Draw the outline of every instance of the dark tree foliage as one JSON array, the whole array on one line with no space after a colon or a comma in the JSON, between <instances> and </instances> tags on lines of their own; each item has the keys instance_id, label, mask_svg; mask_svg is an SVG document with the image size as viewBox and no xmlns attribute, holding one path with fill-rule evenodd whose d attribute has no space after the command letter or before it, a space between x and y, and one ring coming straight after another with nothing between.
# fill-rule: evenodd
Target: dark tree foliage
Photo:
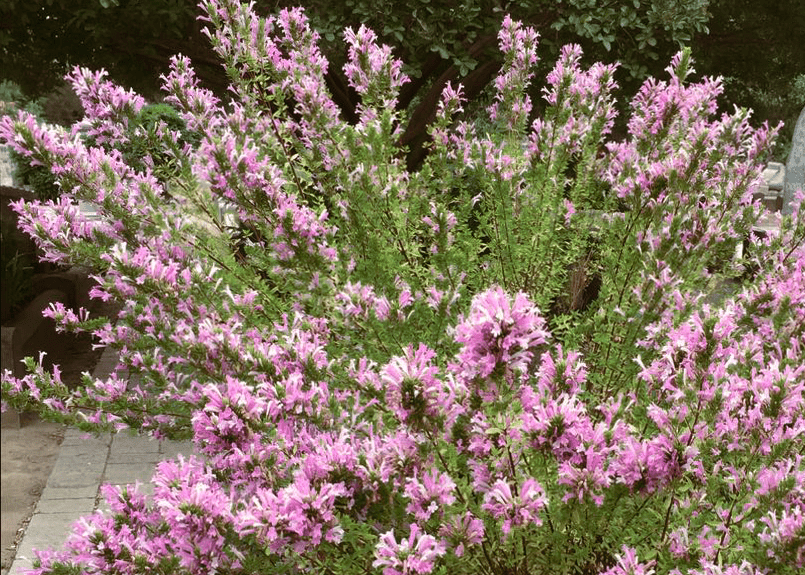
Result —
<instances>
[{"instance_id":1,"label":"dark tree foliage","mask_svg":"<svg viewBox=\"0 0 805 575\"><path fill-rule=\"evenodd\" d=\"M623 82L633 84L665 66L671 55L696 32L706 30L708 0L614 0L602 3L595 0L448 0L348 0L336 3L325 0L304 0L304 4L322 38L331 61L338 62L344 50L341 35L345 26L357 27L363 22L378 34L383 42L395 47L395 53L405 64L404 70L412 80L402 88L398 105L409 110L411 116L402 140L413 149L410 163L417 163L427 124L432 120L441 91L446 82L462 83L466 97L472 102L481 95L500 67L497 34L504 13L531 25L540 32L540 54L544 75L548 64L555 61L561 47L570 42L581 44L588 61L621 61ZM350 111L356 102L339 74L331 74L329 79L332 91L344 110ZM276 2L276 7L299 4L292 0Z\"/></svg>"},{"instance_id":2,"label":"dark tree foliage","mask_svg":"<svg viewBox=\"0 0 805 575\"><path fill-rule=\"evenodd\" d=\"M286 6L303 4L321 35L322 46L332 64L327 83L347 119L351 118L358 98L349 88L337 64L344 59L343 28L367 24L406 64L405 72L412 78L400 94L399 105L410 112L402 141L411 148L410 164L417 165L427 124L432 119L441 90L446 82L461 83L470 102L483 101L483 94L500 65L496 34L505 12L535 27L541 34L541 63L554 62L560 46L572 42L582 44L587 61L620 61L619 81L629 93L648 75L658 75L681 44L693 44L699 72L727 77L728 100L755 108L758 119L789 119L796 104L785 86L794 82L803 63L804 13L800 0L765 1L731 0L419 0L257 0L256 9L266 16ZM71 64L108 69L113 80L153 98L158 98L159 75L166 71L169 57L179 52L190 57L206 85L224 96L225 79L197 18L196 0L4 0L0 5L0 68L3 78L17 82L30 97L52 91Z\"/></svg>"},{"instance_id":3,"label":"dark tree foliage","mask_svg":"<svg viewBox=\"0 0 805 575\"><path fill-rule=\"evenodd\" d=\"M559 45L572 41L581 43L589 50L619 58L633 75L642 76L664 48L688 40L694 32L705 29L707 0L614 0L603 4L594 0L518 0L510 2L495 0L346 0L334 3L328 0L257 1L256 6L264 15L276 12L280 7L303 4L322 33L322 41L336 62L343 49L342 34L344 27L365 24L373 28L384 42L394 45L414 80L408 87L402 104L409 103L435 82L459 77L474 85L476 77L490 77L490 58L496 57L496 34L505 12L536 26L541 31L545 61L550 61ZM111 76L150 93L169 56L181 51L192 58L196 66L215 63L201 30L195 0L5 0L0 7L0 62L5 77L19 83L27 93L42 93L57 83L68 64L108 68Z\"/></svg>"},{"instance_id":4,"label":"dark tree foliage","mask_svg":"<svg viewBox=\"0 0 805 575\"><path fill-rule=\"evenodd\" d=\"M696 34L693 44L693 52L698 62L696 68L702 74L723 76L725 80L725 96L721 101L731 108L733 104L753 109L757 119L776 124L781 121L786 122L775 155L776 159L784 161L787 155L797 118L805 103L805 2L801 0L714 0L710 6L709 34Z\"/></svg>"},{"instance_id":5,"label":"dark tree foliage","mask_svg":"<svg viewBox=\"0 0 805 575\"><path fill-rule=\"evenodd\" d=\"M198 11L195 0L3 0L0 4L0 68L3 78L19 84L27 95L32 97L45 94L60 84L63 76L74 65L108 69L115 81L149 96L157 95L159 86L159 75L167 71L169 57L180 52L191 57L212 86L223 89L225 80L204 36L200 32L203 26L197 19Z\"/></svg>"}]
</instances>

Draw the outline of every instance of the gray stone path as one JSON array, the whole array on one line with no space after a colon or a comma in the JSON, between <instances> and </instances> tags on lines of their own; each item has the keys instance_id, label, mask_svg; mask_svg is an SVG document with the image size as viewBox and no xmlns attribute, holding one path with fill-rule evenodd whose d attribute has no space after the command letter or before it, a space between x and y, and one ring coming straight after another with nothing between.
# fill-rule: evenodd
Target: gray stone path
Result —
<instances>
[{"instance_id":1,"label":"gray stone path","mask_svg":"<svg viewBox=\"0 0 805 575\"><path fill-rule=\"evenodd\" d=\"M149 491L151 477L157 462L174 458L179 454L189 455L193 450L192 442L157 441L124 432L95 437L74 429L68 429L52 472L16 553L9 575L20 575L32 567L33 549L61 548L71 530L70 527L81 517L106 506L99 494L102 484L126 485L137 482L144 484L145 492ZM115 353L107 348L93 374L97 377L104 377L110 373L116 362Z\"/></svg>"}]
</instances>

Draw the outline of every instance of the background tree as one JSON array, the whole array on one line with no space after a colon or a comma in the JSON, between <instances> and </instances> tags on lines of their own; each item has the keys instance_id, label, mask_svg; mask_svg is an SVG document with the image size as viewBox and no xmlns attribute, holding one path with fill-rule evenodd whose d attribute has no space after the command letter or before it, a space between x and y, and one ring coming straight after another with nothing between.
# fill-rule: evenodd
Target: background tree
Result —
<instances>
[{"instance_id":1,"label":"background tree","mask_svg":"<svg viewBox=\"0 0 805 575\"><path fill-rule=\"evenodd\" d=\"M302 4L322 38L322 49L332 63L326 81L345 118L353 121L357 95L349 89L339 67L344 62L343 29L364 23L377 33L380 41L394 47L395 55L407 63L404 72L412 79L400 92L398 107L408 111L402 142L411 148L409 164L419 164L427 125L433 120L440 91L447 81L461 82L469 102L479 100L502 63L495 49L497 31L506 12L540 31L540 62L554 62L562 45L572 42L583 46L586 62L618 60L621 64L617 79L629 94L649 75L661 75L666 62L681 44L692 44L698 72L727 77L727 103L754 108L756 120L787 121L776 156L784 160L797 114L805 102L805 51L800 40L805 36L805 11L798 0L755 2L747 0L614 0L604 3L588 0L351 0L333 3L326 0L257 0L255 9L264 16L285 7ZM197 18L196 0L6 0L0 10L0 68L3 78L18 83L30 97L45 94L61 83L63 75L73 64L110 70L110 78L151 98L158 98L159 75L166 72L169 57L178 52L190 57L205 85L224 96L226 83Z\"/></svg>"},{"instance_id":2,"label":"background tree","mask_svg":"<svg viewBox=\"0 0 805 575\"><path fill-rule=\"evenodd\" d=\"M20 85L29 97L42 96L63 83L63 76L74 65L108 69L117 81L149 96L158 94L158 77L167 70L169 57L179 52L188 55L203 71L206 81L221 90L226 83L206 39L200 34L202 24L197 21L198 9L194 0L6 0L0 6L0 67L3 77Z\"/></svg>"},{"instance_id":3,"label":"background tree","mask_svg":"<svg viewBox=\"0 0 805 575\"><path fill-rule=\"evenodd\" d=\"M694 33L706 31L708 0L616 0L603 5L592 0L520 0L509 2L482 0L454 0L450 1L352 0L336 3L319 0L257 1L256 10L266 16L284 7L304 4L315 28L321 32L323 48L332 64L326 80L345 118L352 119L358 99L339 70L344 59L343 28L364 23L377 33L381 42L394 46L395 55L407 63L404 71L411 79L401 93L397 107L410 110L402 141L413 149L412 160L415 164L422 157L417 152L425 138L425 127L433 119L441 90L447 81L462 82L468 100L476 100L502 65L495 48L501 20L506 13L534 26L541 33L541 61L554 62L562 45L572 42L582 44L589 61L619 59L628 78L641 79L658 69L682 43L688 42ZM31 96L45 93L57 86L70 66L79 64L109 70L111 78L148 96L156 95L159 75L166 71L169 56L178 52L189 56L207 85L221 94L225 85L218 68L207 66L217 62L196 18L198 12L195 0L41 0L33 2L9 0L0 11L0 64L5 78L16 82Z\"/></svg>"},{"instance_id":4,"label":"background tree","mask_svg":"<svg viewBox=\"0 0 805 575\"><path fill-rule=\"evenodd\" d=\"M775 154L776 159L783 161L787 158L797 118L805 103L805 4L800 0L787 0L759 2L748 0L713 0L709 9L712 15L708 23L709 33L696 34L693 41L693 52L698 64L696 69L703 74L725 76L725 94L721 105L735 104L753 109L756 119L769 121L772 125L784 120L785 126L781 131Z\"/></svg>"}]
</instances>

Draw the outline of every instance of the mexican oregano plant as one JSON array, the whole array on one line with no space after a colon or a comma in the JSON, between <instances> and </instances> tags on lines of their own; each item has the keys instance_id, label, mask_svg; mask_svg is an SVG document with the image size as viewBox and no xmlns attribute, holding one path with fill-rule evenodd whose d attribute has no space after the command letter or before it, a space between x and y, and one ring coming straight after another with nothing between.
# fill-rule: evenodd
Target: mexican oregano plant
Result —
<instances>
[{"instance_id":1,"label":"mexican oregano plant","mask_svg":"<svg viewBox=\"0 0 805 575\"><path fill-rule=\"evenodd\" d=\"M634 100L626 138L612 140L614 66L582 68L580 48L568 46L545 83L546 112L534 120L527 90L536 60L537 32L506 18L499 36L505 62L487 118L462 118L461 87L446 85L423 168L408 172L399 145L401 65L369 29L348 30L346 76L362 100L355 124L340 118L324 84L327 62L301 9L262 20L247 5L218 0L201 3L212 43L231 77L233 100L224 104L197 83L190 60L178 55L165 79L166 99L182 113L186 134L158 123L148 132L146 154L131 166L117 150L138 134L127 128L146 102L85 69L69 75L88 115L69 132L40 126L25 114L0 122L0 141L53 171L66 193L56 202L18 203L22 226L40 243L48 260L88 266L99 282L92 295L122 305L116 318L98 318L54 304L49 313L64 330L91 330L121 357L117 372L72 391L30 358L25 378L3 377L3 400L19 408L36 406L48 415L89 430L129 427L161 435L192 436L198 454L158 465L149 497L135 487L103 489L110 509L83 519L63 550L41 554L38 573L437 573L726 574L793 573L805 565L804 389L805 231L798 208L773 237L753 243L752 281L721 305L705 303L720 269L729 272L733 247L750 234L761 209L752 202L763 152L774 130L750 128L746 111L712 120L719 81L686 82L692 63L685 51L673 59L667 81L648 81ZM76 206L77 198L96 205L99 217L90 219Z\"/></svg>"}]
</instances>

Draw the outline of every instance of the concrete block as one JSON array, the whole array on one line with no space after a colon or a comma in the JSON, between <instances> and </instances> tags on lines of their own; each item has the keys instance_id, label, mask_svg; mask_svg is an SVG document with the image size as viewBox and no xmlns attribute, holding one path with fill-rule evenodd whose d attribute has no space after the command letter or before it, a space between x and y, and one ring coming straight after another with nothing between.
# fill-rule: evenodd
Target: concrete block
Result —
<instances>
[{"instance_id":1,"label":"concrete block","mask_svg":"<svg viewBox=\"0 0 805 575\"><path fill-rule=\"evenodd\" d=\"M113 436L110 454L114 455L134 453L159 453L159 441L155 439L144 436L134 436L126 432L119 432Z\"/></svg>"},{"instance_id":2,"label":"concrete block","mask_svg":"<svg viewBox=\"0 0 805 575\"><path fill-rule=\"evenodd\" d=\"M92 484L75 485L46 488L45 492L47 495L47 499L74 499L97 498L98 492L100 477L98 480Z\"/></svg>"},{"instance_id":3,"label":"concrete block","mask_svg":"<svg viewBox=\"0 0 805 575\"><path fill-rule=\"evenodd\" d=\"M74 282L75 288L75 304L76 308L89 308L92 301L89 296L90 291L98 282L90 277L92 272L87 268L79 266L73 266L64 274Z\"/></svg>"},{"instance_id":4,"label":"concrete block","mask_svg":"<svg viewBox=\"0 0 805 575\"><path fill-rule=\"evenodd\" d=\"M123 485L132 484L138 482L145 484L151 482L155 467L155 463L145 462L133 462L131 463L125 463L111 464L107 465L104 475L104 483L116 485Z\"/></svg>"},{"instance_id":5,"label":"concrete block","mask_svg":"<svg viewBox=\"0 0 805 575\"><path fill-rule=\"evenodd\" d=\"M104 446L108 448L111 442L111 433L106 433L99 436L84 432L74 428L68 428L65 433L65 436L62 442L61 447L87 444L93 447L99 447Z\"/></svg>"},{"instance_id":6,"label":"concrete block","mask_svg":"<svg viewBox=\"0 0 805 575\"><path fill-rule=\"evenodd\" d=\"M106 379L111 375L118 363L118 356L116 350L110 347L104 348L104 350L92 374L93 378L98 379Z\"/></svg>"},{"instance_id":7,"label":"concrete block","mask_svg":"<svg viewBox=\"0 0 805 575\"><path fill-rule=\"evenodd\" d=\"M27 556L23 557L18 554L17 555L9 571L8 570L8 575L23 575L33 569L33 565L31 560Z\"/></svg>"},{"instance_id":8,"label":"concrete block","mask_svg":"<svg viewBox=\"0 0 805 575\"><path fill-rule=\"evenodd\" d=\"M762 176L769 190L782 191L784 187L785 175L785 165L778 162L770 162L763 171Z\"/></svg>"},{"instance_id":9,"label":"concrete block","mask_svg":"<svg viewBox=\"0 0 805 575\"><path fill-rule=\"evenodd\" d=\"M71 513L61 513L57 514L37 514L33 516L18 550L11 572L15 574L14 569L24 569L31 568L35 550L44 550L62 547L72 531L72 527L79 518ZM20 570L15 572L22 573Z\"/></svg>"},{"instance_id":10,"label":"concrete block","mask_svg":"<svg viewBox=\"0 0 805 575\"><path fill-rule=\"evenodd\" d=\"M108 452L109 443L97 438L90 438L80 443L62 444L59 455L59 463L63 462L70 465L79 461L83 462L92 461L102 461L106 459Z\"/></svg>"},{"instance_id":11,"label":"concrete block","mask_svg":"<svg viewBox=\"0 0 805 575\"><path fill-rule=\"evenodd\" d=\"M68 459L60 456L52 471L42 495L42 499L69 499L94 498L97 494L98 486L106 466L106 453L101 453L82 455Z\"/></svg>"},{"instance_id":12,"label":"concrete block","mask_svg":"<svg viewBox=\"0 0 805 575\"><path fill-rule=\"evenodd\" d=\"M42 499L38 502L35 513L38 514L60 514L69 513L79 517L90 514L95 510L95 497L91 498L57 499Z\"/></svg>"},{"instance_id":13,"label":"concrete block","mask_svg":"<svg viewBox=\"0 0 805 575\"><path fill-rule=\"evenodd\" d=\"M70 304L68 295L62 291L53 289L40 293L26 308L19 313L15 321L11 341L11 363L9 367L17 377L23 377L25 373L25 368L21 361L26 357L31 356L38 357L39 351L44 351L48 354L43 362L48 369L59 356L59 352L65 348L66 334L57 334L53 320L42 317L42 311L48 308L51 302L60 302L66 305Z\"/></svg>"},{"instance_id":14,"label":"concrete block","mask_svg":"<svg viewBox=\"0 0 805 575\"><path fill-rule=\"evenodd\" d=\"M20 429L21 426L20 421L20 416L19 412L12 408L8 408L8 409L0 414L0 427L4 428L15 429Z\"/></svg>"},{"instance_id":15,"label":"concrete block","mask_svg":"<svg viewBox=\"0 0 805 575\"><path fill-rule=\"evenodd\" d=\"M785 180L783 194L783 215L791 214L793 210L793 202L795 192L801 190L805 191L805 106L799 115L792 140L792 148L786 164L785 173Z\"/></svg>"},{"instance_id":16,"label":"concrete block","mask_svg":"<svg viewBox=\"0 0 805 575\"><path fill-rule=\"evenodd\" d=\"M123 453L114 453L110 454L108 461L109 464L119 464L142 463L146 463L155 464L165 458L159 452L143 453L125 452Z\"/></svg>"},{"instance_id":17,"label":"concrete block","mask_svg":"<svg viewBox=\"0 0 805 575\"><path fill-rule=\"evenodd\" d=\"M180 454L187 457L195 453L194 445L192 441L182 441L162 440L160 447L160 451L162 455L161 459L175 459Z\"/></svg>"}]
</instances>

